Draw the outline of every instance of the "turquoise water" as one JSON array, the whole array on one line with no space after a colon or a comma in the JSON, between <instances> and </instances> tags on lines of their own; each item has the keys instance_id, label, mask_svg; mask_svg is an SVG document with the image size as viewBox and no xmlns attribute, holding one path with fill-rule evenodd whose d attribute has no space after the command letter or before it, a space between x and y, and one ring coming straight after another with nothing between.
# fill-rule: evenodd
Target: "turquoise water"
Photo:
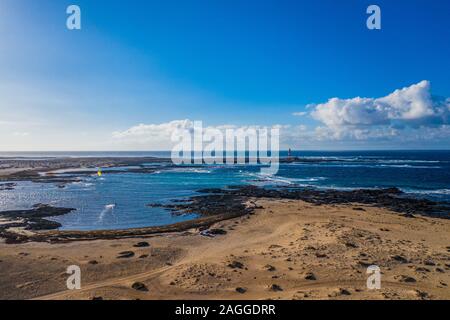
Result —
<instances>
[{"instance_id":1,"label":"turquoise water","mask_svg":"<svg viewBox=\"0 0 450 320\"><path fill-rule=\"evenodd\" d=\"M259 166L229 166L169 167L162 166L160 170L153 173L128 173L104 174L101 178L95 175L80 177L83 181L70 184L62 189L53 184L25 182L19 182L14 190L0 191L0 210L26 209L37 203L47 203L56 206L73 207L78 210L64 216L53 218L63 225L62 229L73 230L114 229L162 225L186 220L194 218L196 214L176 216L163 209L147 207L149 203L168 203L176 199L182 199L196 194L196 190L204 188L248 184L270 187L301 186L305 187L350 189L363 188L398 187L412 196L450 201L450 151L417 151L359 152L302 152L297 154L313 162L281 164L278 173L272 176L261 175ZM133 153L125 155L120 153L102 153L103 156L168 156L168 153ZM32 157L59 156L54 154L21 154L0 154L9 157ZM80 156L80 154L65 154L60 156ZM81 156L100 156L97 154L82 154Z\"/></svg>"}]
</instances>

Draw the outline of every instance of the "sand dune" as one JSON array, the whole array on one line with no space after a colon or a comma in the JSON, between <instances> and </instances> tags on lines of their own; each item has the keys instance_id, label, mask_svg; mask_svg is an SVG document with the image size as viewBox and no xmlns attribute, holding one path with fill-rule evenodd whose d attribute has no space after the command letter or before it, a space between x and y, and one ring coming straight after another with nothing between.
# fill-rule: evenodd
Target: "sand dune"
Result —
<instances>
[{"instance_id":1,"label":"sand dune","mask_svg":"<svg viewBox=\"0 0 450 320\"><path fill-rule=\"evenodd\" d=\"M213 227L224 229L228 234L211 237L200 236L199 231L157 235L144 239L99 240L58 244L32 243L16 245L0 244L0 297L4 299L19 298L64 299L232 299L450 299L450 220L423 217L408 218L388 210L359 205L317 206L300 201L256 200L264 208L256 210L256 214L221 222ZM74 264L80 266L82 271L82 289L73 291L66 290L66 267ZM366 285L366 267L372 264L378 265L382 271L381 290L369 290ZM134 247L139 242L148 242L149 246ZM121 252L129 257L119 258Z\"/></svg>"}]
</instances>

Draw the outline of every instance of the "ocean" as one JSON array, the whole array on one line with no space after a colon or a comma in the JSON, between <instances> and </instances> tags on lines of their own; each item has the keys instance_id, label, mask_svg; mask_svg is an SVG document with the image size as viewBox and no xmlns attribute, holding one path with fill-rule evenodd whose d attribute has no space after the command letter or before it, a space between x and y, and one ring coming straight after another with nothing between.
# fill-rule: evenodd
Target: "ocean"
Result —
<instances>
[{"instance_id":1,"label":"ocean","mask_svg":"<svg viewBox=\"0 0 450 320\"><path fill-rule=\"evenodd\" d=\"M198 189L248 184L271 188L284 187L308 187L324 189L330 188L348 190L359 188L375 188L398 187L410 196L426 198L439 201L450 201L450 151L345 151L340 152L294 151L291 156L297 156L308 161L281 164L278 173L272 176L260 174L260 166L238 165L203 165L195 167L169 167L160 163L143 163L142 166L161 166L161 170L150 173L127 173L81 176L81 181L69 184L64 188L48 183L18 182L14 190L0 190L0 211L31 208L34 204L43 203L64 207L72 207L77 209L66 216L55 217L51 219L62 223L62 230L79 230L118 229L161 225L183 221L195 218L196 214L182 215L174 215L165 209L146 206L152 203L168 203L178 199L185 199L196 194ZM4 153L0 154L0 158L31 158L35 159L51 157L170 157L170 152L52 152ZM281 157L286 157L288 152L281 152Z\"/></svg>"}]
</instances>

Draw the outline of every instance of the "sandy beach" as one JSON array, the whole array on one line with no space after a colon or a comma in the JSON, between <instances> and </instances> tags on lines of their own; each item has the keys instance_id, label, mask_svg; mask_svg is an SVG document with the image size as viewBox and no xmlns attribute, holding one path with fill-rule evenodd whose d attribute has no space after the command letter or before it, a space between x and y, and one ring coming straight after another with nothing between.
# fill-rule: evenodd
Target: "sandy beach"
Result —
<instances>
[{"instance_id":1,"label":"sandy beach","mask_svg":"<svg viewBox=\"0 0 450 320\"><path fill-rule=\"evenodd\" d=\"M357 204L335 205L315 205L298 200L255 199L258 208L255 213L217 223L210 227L225 230L226 234L209 237L202 235L197 228L182 232L165 233L127 239L84 241L51 244L47 243L0 244L0 299L7 299L391 299L450 299L450 220L418 216L412 218L381 208ZM69 291L66 287L66 268L70 265L81 266L82 290ZM382 274L380 290L369 290L366 285L368 265L379 265Z\"/></svg>"},{"instance_id":2,"label":"sandy beach","mask_svg":"<svg viewBox=\"0 0 450 320\"><path fill-rule=\"evenodd\" d=\"M147 300L143 317L161 311L169 318L238 316L282 318L293 311L300 316L299 300L450 300L450 1L225 1L36 1L0 0L0 300ZM314 306L314 314L330 310ZM134 308L122 308L128 317Z\"/></svg>"}]
</instances>

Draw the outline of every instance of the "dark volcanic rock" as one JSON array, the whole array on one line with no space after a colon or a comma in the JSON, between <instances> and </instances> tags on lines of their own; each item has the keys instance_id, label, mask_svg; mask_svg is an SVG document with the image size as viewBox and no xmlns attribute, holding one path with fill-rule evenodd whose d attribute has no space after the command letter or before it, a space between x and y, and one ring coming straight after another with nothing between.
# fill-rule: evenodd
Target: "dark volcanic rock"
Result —
<instances>
[{"instance_id":1,"label":"dark volcanic rock","mask_svg":"<svg viewBox=\"0 0 450 320\"><path fill-rule=\"evenodd\" d=\"M339 294L342 295L351 295L351 292L349 290L342 288L339 290Z\"/></svg>"},{"instance_id":2,"label":"dark volcanic rock","mask_svg":"<svg viewBox=\"0 0 450 320\"><path fill-rule=\"evenodd\" d=\"M416 279L412 277L408 276L402 275L400 279L400 281L408 283L415 283L416 281Z\"/></svg>"},{"instance_id":3,"label":"dark volcanic rock","mask_svg":"<svg viewBox=\"0 0 450 320\"><path fill-rule=\"evenodd\" d=\"M419 298L423 300L428 300L430 297L430 295L426 292L418 290L416 290L416 293Z\"/></svg>"},{"instance_id":4,"label":"dark volcanic rock","mask_svg":"<svg viewBox=\"0 0 450 320\"><path fill-rule=\"evenodd\" d=\"M139 248L144 247L148 247L151 245L147 242L140 242L136 243L133 247Z\"/></svg>"},{"instance_id":5,"label":"dark volcanic rock","mask_svg":"<svg viewBox=\"0 0 450 320\"><path fill-rule=\"evenodd\" d=\"M238 287L234 290L236 290L236 292L243 294L244 293L248 290L247 289L240 287Z\"/></svg>"},{"instance_id":6,"label":"dark volcanic rock","mask_svg":"<svg viewBox=\"0 0 450 320\"><path fill-rule=\"evenodd\" d=\"M356 243L349 241L348 240L345 244L346 247L351 248L358 248L358 245Z\"/></svg>"},{"instance_id":7,"label":"dark volcanic rock","mask_svg":"<svg viewBox=\"0 0 450 320\"><path fill-rule=\"evenodd\" d=\"M45 219L39 218L33 218L28 221L28 225L24 228L27 230L37 231L38 230L50 230L57 229L62 226L61 225L60 223L54 221L50 221Z\"/></svg>"},{"instance_id":8,"label":"dark volcanic rock","mask_svg":"<svg viewBox=\"0 0 450 320\"><path fill-rule=\"evenodd\" d=\"M46 217L63 215L75 210L70 208L57 208L42 204L38 204L33 209L0 212L0 218L6 218L13 221L0 227L0 237L5 239L5 243L19 243L29 241L72 241L78 239L113 239L126 236L139 236L161 232L168 232L203 227L208 228L216 222L227 219L253 214L257 206L252 199L259 198L301 200L315 205L359 203L363 205L381 207L400 213L408 215L419 214L442 218L450 219L450 203L434 201L409 197L397 188L379 189L361 189L349 191L337 190L324 190L300 187L295 187L271 189L254 186L230 186L223 189L214 188L199 190L200 194L187 199L173 201L169 204L149 204L148 206L166 208L174 214L184 214L191 213L198 214L201 218L168 226L132 230L84 232L61 232L50 234L37 234L32 236L10 232L7 228L20 227L30 230L45 230L56 229L60 227L59 223L47 220ZM24 171L14 175L16 180L41 179L37 171ZM115 159L108 159L108 164L139 165L144 159L126 161ZM224 234L225 230L217 229L208 230L208 235ZM143 172L148 169L140 168L135 171ZM47 177L48 183L53 180ZM67 177L64 177L63 181L67 182ZM78 159L77 166L81 164ZM85 173L91 175L92 171Z\"/></svg>"},{"instance_id":9,"label":"dark volcanic rock","mask_svg":"<svg viewBox=\"0 0 450 320\"><path fill-rule=\"evenodd\" d=\"M16 184L14 183L1 183L0 186L0 191L3 191L14 190L14 189L16 186Z\"/></svg>"},{"instance_id":10,"label":"dark volcanic rock","mask_svg":"<svg viewBox=\"0 0 450 320\"><path fill-rule=\"evenodd\" d=\"M212 228L214 229L209 229L209 233L213 235L223 235L227 234L227 231L224 230L219 228Z\"/></svg>"},{"instance_id":11,"label":"dark volcanic rock","mask_svg":"<svg viewBox=\"0 0 450 320\"><path fill-rule=\"evenodd\" d=\"M228 267L232 268L233 269L237 269L235 268L242 269L244 268L244 264L238 261L235 261L231 262L229 265L228 263Z\"/></svg>"},{"instance_id":12,"label":"dark volcanic rock","mask_svg":"<svg viewBox=\"0 0 450 320\"><path fill-rule=\"evenodd\" d=\"M276 271L276 268L274 266L270 265L266 265L265 267L267 271L271 272Z\"/></svg>"},{"instance_id":13,"label":"dark volcanic rock","mask_svg":"<svg viewBox=\"0 0 450 320\"><path fill-rule=\"evenodd\" d=\"M173 214L181 214L192 213L204 216L210 216L224 214L228 216L240 216L253 213L254 208L250 208L245 205L246 197L238 195L232 194L227 195L223 194L203 194L204 195L194 196L187 200L180 200L171 204L159 204L155 203L147 205L151 207L161 207L172 211ZM213 189L220 193L221 193L221 189ZM219 234L224 234L218 230Z\"/></svg>"},{"instance_id":14,"label":"dark volcanic rock","mask_svg":"<svg viewBox=\"0 0 450 320\"><path fill-rule=\"evenodd\" d=\"M306 280L311 280L313 281L318 279L316 277L313 273L309 272L311 273L307 273L305 277Z\"/></svg>"},{"instance_id":15,"label":"dark volcanic rock","mask_svg":"<svg viewBox=\"0 0 450 320\"><path fill-rule=\"evenodd\" d=\"M431 270L427 268L423 267L416 267L416 271L419 272L431 272Z\"/></svg>"},{"instance_id":16,"label":"dark volcanic rock","mask_svg":"<svg viewBox=\"0 0 450 320\"><path fill-rule=\"evenodd\" d=\"M1 211L0 216L7 218L19 218L28 219L43 218L55 216L59 216L64 215L76 209L71 208L63 208L53 207L49 205L41 204L35 204L32 209L27 210L23 210Z\"/></svg>"},{"instance_id":17,"label":"dark volcanic rock","mask_svg":"<svg viewBox=\"0 0 450 320\"><path fill-rule=\"evenodd\" d=\"M6 243L17 243L27 241L29 237L16 234L6 231L10 228L23 228L26 230L34 231L43 230L52 230L60 228L61 224L57 222L45 219L45 218L64 215L74 210L73 208L64 208L54 207L43 204L35 204L32 209L26 210L20 210L4 211L0 212L0 218L4 218L12 220L12 222L4 224L0 226L0 237L6 239Z\"/></svg>"},{"instance_id":18,"label":"dark volcanic rock","mask_svg":"<svg viewBox=\"0 0 450 320\"><path fill-rule=\"evenodd\" d=\"M434 266L437 264L432 260L430 259L426 259L424 262L425 265L430 266Z\"/></svg>"},{"instance_id":19,"label":"dark volcanic rock","mask_svg":"<svg viewBox=\"0 0 450 320\"><path fill-rule=\"evenodd\" d=\"M255 186L233 186L226 189L214 189L216 188L198 190L199 192L211 195L217 197L216 200L221 199L225 199L229 196L234 196L237 198L267 198L284 199L301 200L315 204L337 204L358 203L388 208L393 211L406 214L420 214L444 218L449 218L450 204L445 202L436 202L425 199L418 199L406 196L402 191L397 188L377 189L360 189L348 191L338 190L321 190L317 189L300 187L296 188L290 188L268 189Z\"/></svg>"},{"instance_id":20,"label":"dark volcanic rock","mask_svg":"<svg viewBox=\"0 0 450 320\"><path fill-rule=\"evenodd\" d=\"M130 258L134 256L136 254L132 251L122 251L124 252L120 252L118 256L116 257L120 259L121 258Z\"/></svg>"},{"instance_id":21,"label":"dark volcanic rock","mask_svg":"<svg viewBox=\"0 0 450 320\"><path fill-rule=\"evenodd\" d=\"M274 292L279 291L283 291L283 289L281 288L282 287L276 284L272 284L270 288L271 291L276 291Z\"/></svg>"},{"instance_id":22,"label":"dark volcanic rock","mask_svg":"<svg viewBox=\"0 0 450 320\"><path fill-rule=\"evenodd\" d=\"M396 256L392 256L392 259L398 262L402 263L406 263L410 262L404 257L399 255L394 255Z\"/></svg>"},{"instance_id":23,"label":"dark volcanic rock","mask_svg":"<svg viewBox=\"0 0 450 320\"><path fill-rule=\"evenodd\" d=\"M132 288L139 291L149 291L146 285L141 282L135 282L134 284L133 282Z\"/></svg>"}]
</instances>

